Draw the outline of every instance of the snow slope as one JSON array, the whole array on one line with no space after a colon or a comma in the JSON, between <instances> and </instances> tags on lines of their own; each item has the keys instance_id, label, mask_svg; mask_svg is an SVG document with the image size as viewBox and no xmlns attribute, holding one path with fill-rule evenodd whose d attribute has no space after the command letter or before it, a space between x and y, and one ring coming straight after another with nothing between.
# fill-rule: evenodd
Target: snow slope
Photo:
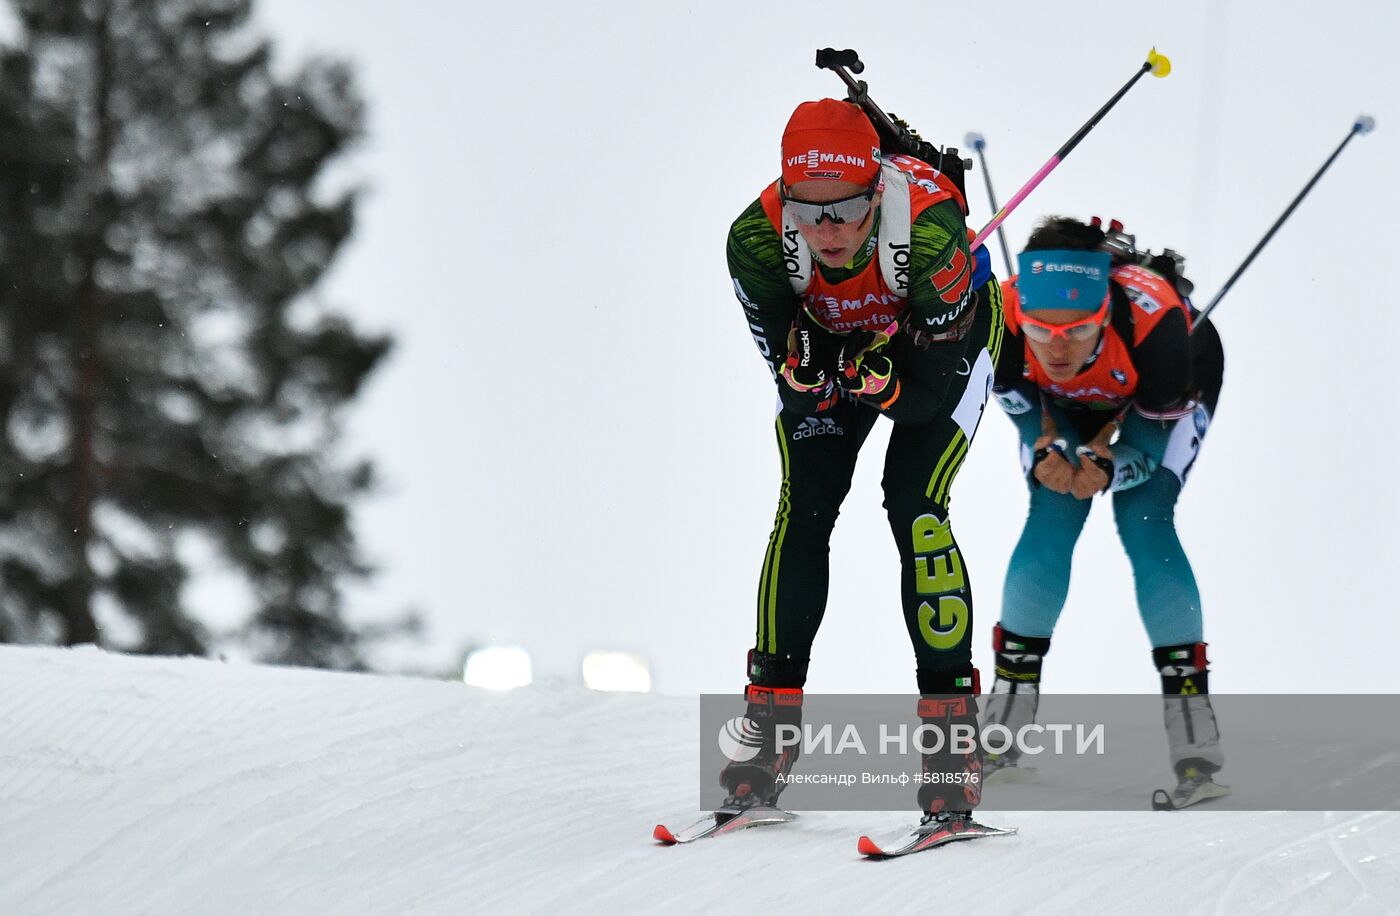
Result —
<instances>
[{"instance_id":1,"label":"snow slope","mask_svg":"<svg viewBox=\"0 0 1400 916\"><path fill-rule=\"evenodd\" d=\"M988 822L1019 824L1021 834L877 864L857 857L856 835L899 825L900 814L806 813L800 823L671 849L650 842L656 820L683 821L696 810L696 703L694 699L594 694L570 687L539 687L497 695L451 683L246 666L190 659L146 659L80 650L0 648L0 913L426 913L570 911L929 912L956 900L960 911L1190 913L1383 913L1400 911L1400 815L1393 813L988 813Z\"/></svg>"}]
</instances>

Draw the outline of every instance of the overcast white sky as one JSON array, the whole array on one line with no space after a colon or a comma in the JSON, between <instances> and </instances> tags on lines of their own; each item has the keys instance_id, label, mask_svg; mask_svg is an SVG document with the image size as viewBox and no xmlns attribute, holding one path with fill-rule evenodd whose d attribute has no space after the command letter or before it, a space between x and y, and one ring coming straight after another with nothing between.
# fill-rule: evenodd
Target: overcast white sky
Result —
<instances>
[{"instance_id":1,"label":"overcast white sky","mask_svg":"<svg viewBox=\"0 0 1400 916\"><path fill-rule=\"evenodd\" d=\"M1218 418L1178 509L1179 527L1201 584L1218 691L1394 691L1400 684L1377 648L1400 642L1391 573L1397 564L1392 278L1400 85L1389 66L1400 15L1391 2L1134 4L940 3L898 8L851 4L626 3L586 6L349 0L263 0L258 13L286 65L314 51L352 59L368 102L370 138L348 169L369 186L356 234L322 293L367 326L392 330L401 346L354 414L353 446L376 456L390 486L359 513L359 535L384 572L356 601L362 613L414 604L429 614L432 640L411 660L449 668L469 641L519 642L533 653L538 674L574 677L582 652L599 646L644 652L664 692L738 690L751 637L755 585L778 494L779 468L771 431L773 388L732 295L722 249L728 224L776 174L779 132L797 102L844 93L836 77L813 67L813 50L826 45L860 50L873 97L936 141L959 145L967 130L984 132L997 192L1006 198L1133 72L1154 43L1175 65L1168 80L1144 79L1008 222L1014 245L1044 213L1119 216L1145 245L1182 250L1204 304L1363 111L1377 117L1378 131L1355 141L1220 307L1228 370ZM834 539L831 600L811 667L811 691L913 691L912 655L900 616L895 553L879 501L884 423L868 444ZM1098 505L1080 544L1071 593L1045 673L1050 689L1155 691L1157 683L1108 505ZM1005 568L1026 511L1012 426L992 405L954 491L953 520L976 589L976 658L986 672ZM975 227L990 217L978 172L968 179Z\"/></svg>"}]
</instances>

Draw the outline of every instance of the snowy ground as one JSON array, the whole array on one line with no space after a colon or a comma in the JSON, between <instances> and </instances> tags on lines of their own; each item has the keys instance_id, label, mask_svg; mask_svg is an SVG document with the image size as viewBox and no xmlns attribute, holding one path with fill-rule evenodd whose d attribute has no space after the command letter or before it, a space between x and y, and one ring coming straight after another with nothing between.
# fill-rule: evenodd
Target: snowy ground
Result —
<instances>
[{"instance_id":1,"label":"snowy ground","mask_svg":"<svg viewBox=\"0 0 1400 916\"><path fill-rule=\"evenodd\" d=\"M538 687L497 695L445 682L333 674L189 660L128 658L95 651L2 647L0 668L0 913L378 913L712 911L930 912L956 900L958 912L1071 913L1391 913L1400 911L1400 813L998 813L995 821L1019 824L1022 834L887 862L864 861L854 849L857 834L899 825L894 813L806 814L800 823L672 849L651 843L654 822L684 820L696 809L695 700L594 694L579 689Z\"/></svg>"}]
</instances>

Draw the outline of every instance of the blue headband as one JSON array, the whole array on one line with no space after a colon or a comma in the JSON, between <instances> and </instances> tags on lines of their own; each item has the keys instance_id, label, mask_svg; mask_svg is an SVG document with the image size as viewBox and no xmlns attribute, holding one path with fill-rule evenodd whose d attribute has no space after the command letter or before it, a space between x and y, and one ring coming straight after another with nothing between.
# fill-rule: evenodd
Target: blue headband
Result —
<instances>
[{"instance_id":1,"label":"blue headband","mask_svg":"<svg viewBox=\"0 0 1400 916\"><path fill-rule=\"evenodd\" d=\"M1074 309L1089 312L1099 309L1108 293L1110 256L1106 251L1058 250L1023 251L1018 257L1020 271L1017 282L1021 310L1026 312L1054 309Z\"/></svg>"}]
</instances>

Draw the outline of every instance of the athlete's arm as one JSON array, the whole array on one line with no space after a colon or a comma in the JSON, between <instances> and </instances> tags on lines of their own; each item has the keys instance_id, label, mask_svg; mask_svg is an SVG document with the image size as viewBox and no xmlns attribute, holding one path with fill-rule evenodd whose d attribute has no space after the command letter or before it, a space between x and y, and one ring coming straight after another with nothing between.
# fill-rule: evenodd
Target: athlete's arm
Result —
<instances>
[{"instance_id":1,"label":"athlete's arm","mask_svg":"<svg viewBox=\"0 0 1400 916\"><path fill-rule=\"evenodd\" d=\"M1138 384L1132 407L1124 417L1118 441L1113 447L1116 465L1137 462L1139 477L1144 479L1160 465L1172 428L1187 406L1191 392L1191 361L1190 336L1184 313L1177 308L1161 318L1147 335L1132 348L1132 358L1139 375ZM1124 489L1119 480L1121 471L1115 474L1114 489Z\"/></svg>"},{"instance_id":2,"label":"athlete's arm","mask_svg":"<svg viewBox=\"0 0 1400 916\"><path fill-rule=\"evenodd\" d=\"M994 372L993 390L1003 391L1022 386L1034 391L1034 386L1024 379L1025 357L1025 348L1023 335L1006 325Z\"/></svg>"},{"instance_id":3,"label":"athlete's arm","mask_svg":"<svg viewBox=\"0 0 1400 916\"><path fill-rule=\"evenodd\" d=\"M1022 443L1033 450L1035 441L1042 435L1042 401L1039 389L1023 377L1024 357L1024 338L1007 326L1003 337L994 374L993 387L993 396L1016 427Z\"/></svg>"},{"instance_id":4,"label":"athlete's arm","mask_svg":"<svg viewBox=\"0 0 1400 916\"><path fill-rule=\"evenodd\" d=\"M1191 343L1185 315L1180 309L1174 309L1161 318L1148 334L1132 348L1132 359L1139 376L1134 402L1140 411L1149 415L1167 413L1180 409L1190 397L1191 377Z\"/></svg>"},{"instance_id":5,"label":"athlete's arm","mask_svg":"<svg viewBox=\"0 0 1400 916\"><path fill-rule=\"evenodd\" d=\"M947 200L925 209L912 223L910 237L910 285L907 310L903 319L906 331L917 331L924 335L955 334L961 324L962 336L918 344L910 333L901 333L886 348L899 386L894 396L887 392L883 399L865 398L897 423L921 424L931 421L948 412L947 395L968 353L968 311L977 304L970 288L973 264L967 245L964 217L956 201Z\"/></svg>"},{"instance_id":6,"label":"athlete's arm","mask_svg":"<svg viewBox=\"0 0 1400 916\"><path fill-rule=\"evenodd\" d=\"M899 333L886 349L894 371L893 390L888 389L880 396L861 398L864 402L876 406L894 422L915 425L927 423L949 413L952 405L948 404L948 392L959 371L971 371L964 368L969 348L969 339L936 342L921 348L909 334Z\"/></svg>"},{"instance_id":7,"label":"athlete's arm","mask_svg":"<svg viewBox=\"0 0 1400 916\"><path fill-rule=\"evenodd\" d=\"M952 331L973 303L971 284L974 264L969 252L965 220L957 202L946 200L922 211L911 226L909 313L906 319L912 329L935 335Z\"/></svg>"},{"instance_id":8,"label":"athlete's arm","mask_svg":"<svg viewBox=\"0 0 1400 916\"><path fill-rule=\"evenodd\" d=\"M816 414L828 396L822 392L797 392L783 381L777 373L787 357L788 337L800 305L800 299L794 292L783 265L781 244L759 201L755 200L733 224L727 238L727 259L735 294L742 306L749 329L776 382L781 402L786 410L805 415Z\"/></svg>"}]
</instances>

